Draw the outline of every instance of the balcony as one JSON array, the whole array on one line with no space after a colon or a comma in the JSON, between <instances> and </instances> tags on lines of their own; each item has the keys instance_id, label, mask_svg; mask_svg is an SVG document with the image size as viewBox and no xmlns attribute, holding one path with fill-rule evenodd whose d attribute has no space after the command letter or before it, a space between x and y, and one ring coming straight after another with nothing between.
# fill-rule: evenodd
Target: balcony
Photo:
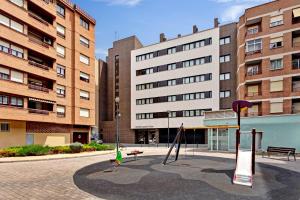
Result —
<instances>
[{"instance_id":1,"label":"balcony","mask_svg":"<svg viewBox=\"0 0 300 200\"><path fill-rule=\"evenodd\" d=\"M49 68L53 68L52 65L53 67L53 62L55 61L48 59L42 55L31 51L29 51L28 54L28 63L33 66L46 70L49 70Z\"/></svg>"},{"instance_id":2,"label":"balcony","mask_svg":"<svg viewBox=\"0 0 300 200\"><path fill-rule=\"evenodd\" d=\"M53 104L55 103L50 101L38 99L33 98L29 98L28 101L28 112L30 113L44 115L49 115L50 112L53 112Z\"/></svg>"},{"instance_id":3,"label":"balcony","mask_svg":"<svg viewBox=\"0 0 300 200\"><path fill-rule=\"evenodd\" d=\"M292 102L292 114L300 114L300 99L293 99Z\"/></svg>"},{"instance_id":4,"label":"balcony","mask_svg":"<svg viewBox=\"0 0 300 200\"><path fill-rule=\"evenodd\" d=\"M300 69L300 54L293 54L292 57L292 69Z\"/></svg>"},{"instance_id":5,"label":"balcony","mask_svg":"<svg viewBox=\"0 0 300 200\"><path fill-rule=\"evenodd\" d=\"M40 86L32 84L28 84L28 88L34 90L43 91L41 92L49 93L49 89L45 87Z\"/></svg>"},{"instance_id":6,"label":"balcony","mask_svg":"<svg viewBox=\"0 0 300 200\"><path fill-rule=\"evenodd\" d=\"M253 97L260 96L263 94L260 92L247 92L246 95L246 97Z\"/></svg>"},{"instance_id":7,"label":"balcony","mask_svg":"<svg viewBox=\"0 0 300 200\"><path fill-rule=\"evenodd\" d=\"M300 47L300 31L299 30L297 31L293 31L292 34L292 46L295 48Z\"/></svg>"},{"instance_id":8,"label":"balcony","mask_svg":"<svg viewBox=\"0 0 300 200\"><path fill-rule=\"evenodd\" d=\"M32 60L28 60L28 63L33 66L41 68L47 70L49 70L49 66L44 65L36 62Z\"/></svg>"},{"instance_id":9,"label":"balcony","mask_svg":"<svg viewBox=\"0 0 300 200\"><path fill-rule=\"evenodd\" d=\"M251 19L253 20L248 20L246 23L247 32L246 35L249 36L254 35L262 31L261 22L262 24L262 18L260 17L261 18Z\"/></svg>"},{"instance_id":10,"label":"balcony","mask_svg":"<svg viewBox=\"0 0 300 200\"><path fill-rule=\"evenodd\" d=\"M246 92L245 96L248 97L255 97L260 96L262 95L261 88L261 84L250 84L252 85L248 84L250 85L246 85Z\"/></svg>"},{"instance_id":11,"label":"balcony","mask_svg":"<svg viewBox=\"0 0 300 200\"><path fill-rule=\"evenodd\" d=\"M31 113L45 115L49 115L49 111L45 110L33 109L28 108L28 112Z\"/></svg>"},{"instance_id":12,"label":"balcony","mask_svg":"<svg viewBox=\"0 0 300 200\"><path fill-rule=\"evenodd\" d=\"M44 24L44 25L48 26L53 24L54 18L50 13L45 12L42 10L41 10L39 6L35 4L30 1L28 3L28 15L33 18L39 22ZM43 1L48 4L51 2L49 1Z\"/></svg>"},{"instance_id":13,"label":"balcony","mask_svg":"<svg viewBox=\"0 0 300 200\"><path fill-rule=\"evenodd\" d=\"M257 75L262 74L261 64L261 60L257 61L254 61L250 63L246 63L246 67L247 71L245 75L246 77L253 76Z\"/></svg>"},{"instance_id":14,"label":"balcony","mask_svg":"<svg viewBox=\"0 0 300 200\"><path fill-rule=\"evenodd\" d=\"M294 77L292 77L292 92L300 92L300 77L298 76Z\"/></svg>"}]
</instances>

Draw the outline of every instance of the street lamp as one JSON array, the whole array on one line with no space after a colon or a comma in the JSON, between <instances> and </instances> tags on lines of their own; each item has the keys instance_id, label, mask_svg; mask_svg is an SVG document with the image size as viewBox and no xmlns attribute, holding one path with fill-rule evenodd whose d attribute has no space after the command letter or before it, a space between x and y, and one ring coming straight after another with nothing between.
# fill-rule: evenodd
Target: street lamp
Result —
<instances>
[{"instance_id":1,"label":"street lamp","mask_svg":"<svg viewBox=\"0 0 300 200\"><path fill-rule=\"evenodd\" d=\"M119 151L119 119L121 115L120 113L119 106L120 98L118 97L115 98L116 108L116 143L117 155Z\"/></svg>"},{"instance_id":2,"label":"street lamp","mask_svg":"<svg viewBox=\"0 0 300 200\"><path fill-rule=\"evenodd\" d=\"M165 111L168 113L168 149L169 147L169 141L170 137L169 124L170 115L171 111L169 110Z\"/></svg>"}]
</instances>

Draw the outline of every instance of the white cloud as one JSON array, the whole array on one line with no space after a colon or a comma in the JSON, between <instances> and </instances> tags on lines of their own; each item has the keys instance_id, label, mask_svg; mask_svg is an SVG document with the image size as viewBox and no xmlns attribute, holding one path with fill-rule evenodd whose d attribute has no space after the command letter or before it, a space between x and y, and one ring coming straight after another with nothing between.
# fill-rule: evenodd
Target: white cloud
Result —
<instances>
[{"instance_id":1,"label":"white cloud","mask_svg":"<svg viewBox=\"0 0 300 200\"><path fill-rule=\"evenodd\" d=\"M103 2L108 4L109 5L123 5L132 7L137 5L143 1L141 0L92 0L94 1Z\"/></svg>"},{"instance_id":2,"label":"white cloud","mask_svg":"<svg viewBox=\"0 0 300 200\"><path fill-rule=\"evenodd\" d=\"M229 6L228 8L224 9L224 11L225 12L221 13L221 22L237 21L239 17L240 16L241 16L245 9L258 5L264 3L272 1L273 0L211 0L213 1L222 4L228 4Z\"/></svg>"}]
</instances>

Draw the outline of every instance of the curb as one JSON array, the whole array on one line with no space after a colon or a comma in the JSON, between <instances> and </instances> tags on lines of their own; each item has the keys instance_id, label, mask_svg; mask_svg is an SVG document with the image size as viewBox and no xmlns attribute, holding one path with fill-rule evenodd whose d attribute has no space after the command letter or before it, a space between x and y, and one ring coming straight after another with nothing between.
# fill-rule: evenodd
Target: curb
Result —
<instances>
[{"instance_id":1,"label":"curb","mask_svg":"<svg viewBox=\"0 0 300 200\"><path fill-rule=\"evenodd\" d=\"M98 156L107 155L114 153L116 151L106 151L108 152L104 152L101 154L84 155L80 155L80 153L73 156L67 157L52 157L38 158L38 156L33 157L31 157L36 159L31 159L25 160L27 159L21 160L7 160L1 161L1 157L0 160L0 164L5 163L10 163L27 162L44 161L58 160L69 159L79 158L94 157ZM58 153L57 155L59 155ZM18 158L20 158L19 156ZM25 156L24 158L26 158Z\"/></svg>"}]
</instances>

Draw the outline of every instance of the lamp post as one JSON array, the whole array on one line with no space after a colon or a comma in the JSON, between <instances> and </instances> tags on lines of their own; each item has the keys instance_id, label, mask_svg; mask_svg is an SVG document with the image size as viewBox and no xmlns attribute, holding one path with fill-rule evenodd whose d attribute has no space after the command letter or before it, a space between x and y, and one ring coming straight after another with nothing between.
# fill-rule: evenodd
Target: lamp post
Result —
<instances>
[{"instance_id":1,"label":"lamp post","mask_svg":"<svg viewBox=\"0 0 300 200\"><path fill-rule=\"evenodd\" d=\"M117 155L119 151L119 119L121 115L120 113L119 106L120 98L118 97L115 98L116 108L116 143Z\"/></svg>"},{"instance_id":2,"label":"lamp post","mask_svg":"<svg viewBox=\"0 0 300 200\"><path fill-rule=\"evenodd\" d=\"M168 149L169 147L169 141L170 137L169 124L170 115L171 111L169 110L167 110L168 116Z\"/></svg>"}]
</instances>

